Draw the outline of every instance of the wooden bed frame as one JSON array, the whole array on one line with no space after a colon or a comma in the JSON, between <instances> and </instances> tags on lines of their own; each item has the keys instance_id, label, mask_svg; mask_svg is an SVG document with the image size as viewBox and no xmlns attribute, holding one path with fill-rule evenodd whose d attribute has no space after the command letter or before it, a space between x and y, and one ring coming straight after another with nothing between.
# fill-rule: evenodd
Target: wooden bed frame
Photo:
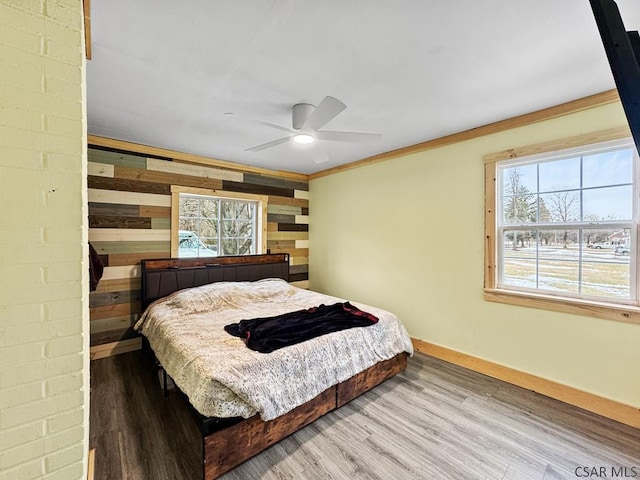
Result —
<instances>
[{"instance_id":1,"label":"wooden bed frame","mask_svg":"<svg viewBox=\"0 0 640 480\"><path fill-rule=\"evenodd\" d=\"M265 422L257 415L248 419L204 417L188 405L197 421L202 436L203 480L214 480L245 461L327 413L338 408L406 368L408 354L402 353L388 360L380 362L349 379L324 391L310 401L275 419ZM267 254L263 255L185 259L142 260L142 304L145 308L152 302L177 290L222 281L254 281L266 278L280 278L288 280L289 254ZM142 342L148 349L148 342Z\"/></svg>"}]
</instances>

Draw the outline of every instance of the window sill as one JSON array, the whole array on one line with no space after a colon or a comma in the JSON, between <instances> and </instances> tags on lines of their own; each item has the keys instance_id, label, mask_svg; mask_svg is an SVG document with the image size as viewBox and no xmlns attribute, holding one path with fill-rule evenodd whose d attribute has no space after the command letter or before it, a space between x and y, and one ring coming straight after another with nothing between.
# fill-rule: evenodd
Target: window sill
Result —
<instances>
[{"instance_id":1,"label":"window sill","mask_svg":"<svg viewBox=\"0 0 640 480\"><path fill-rule=\"evenodd\" d=\"M548 310L625 322L640 324L640 307L633 305L611 303L582 300L564 297L557 297L530 293L484 288L484 299L488 301Z\"/></svg>"}]
</instances>

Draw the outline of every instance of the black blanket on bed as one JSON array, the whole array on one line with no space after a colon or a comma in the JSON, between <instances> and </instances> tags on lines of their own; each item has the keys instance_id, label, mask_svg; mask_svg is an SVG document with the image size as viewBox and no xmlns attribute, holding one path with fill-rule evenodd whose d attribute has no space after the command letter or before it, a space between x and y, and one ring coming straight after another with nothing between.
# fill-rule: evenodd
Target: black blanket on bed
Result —
<instances>
[{"instance_id":1,"label":"black blanket on bed","mask_svg":"<svg viewBox=\"0 0 640 480\"><path fill-rule=\"evenodd\" d=\"M347 302L330 305L322 305L277 316L245 320L225 326L224 329L230 334L244 339L248 348L263 353L268 353L281 348L303 342L322 335L351 328L368 326L378 322L378 318L371 314L363 311Z\"/></svg>"}]
</instances>

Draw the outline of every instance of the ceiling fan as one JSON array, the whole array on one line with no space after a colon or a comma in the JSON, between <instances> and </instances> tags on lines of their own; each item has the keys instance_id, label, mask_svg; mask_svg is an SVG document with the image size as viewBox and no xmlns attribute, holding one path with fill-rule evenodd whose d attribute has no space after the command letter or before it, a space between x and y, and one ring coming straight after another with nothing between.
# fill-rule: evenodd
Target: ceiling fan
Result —
<instances>
[{"instance_id":1,"label":"ceiling fan","mask_svg":"<svg viewBox=\"0 0 640 480\"><path fill-rule=\"evenodd\" d=\"M329 160L327 153L316 144L320 141L356 142L360 143L367 142L381 138L380 134L339 131L319 130L344 110L347 106L339 100L330 96L326 96L317 107L306 103L300 103L292 106L292 128L270 122L259 120L254 121L264 125L288 132L290 135L244 150L250 152L256 152L277 146L287 142L308 146L313 160L318 164Z\"/></svg>"}]
</instances>

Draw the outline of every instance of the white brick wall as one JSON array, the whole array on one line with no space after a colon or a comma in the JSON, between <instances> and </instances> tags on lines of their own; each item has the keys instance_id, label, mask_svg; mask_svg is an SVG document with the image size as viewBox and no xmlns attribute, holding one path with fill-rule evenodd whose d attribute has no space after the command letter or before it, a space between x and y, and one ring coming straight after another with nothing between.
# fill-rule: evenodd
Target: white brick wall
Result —
<instances>
[{"instance_id":1,"label":"white brick wall","mask_svg":"<svg viewBox=\"0 0 640 480\"><path fill-rule=\"evenodd\" d=\"M81 479L85 477L88 442L88 299L86 200L86 149L83 41L81 0L0 0L0 233L0 393L0 480L33 479Z\"/></svg>"}]
</instances>

